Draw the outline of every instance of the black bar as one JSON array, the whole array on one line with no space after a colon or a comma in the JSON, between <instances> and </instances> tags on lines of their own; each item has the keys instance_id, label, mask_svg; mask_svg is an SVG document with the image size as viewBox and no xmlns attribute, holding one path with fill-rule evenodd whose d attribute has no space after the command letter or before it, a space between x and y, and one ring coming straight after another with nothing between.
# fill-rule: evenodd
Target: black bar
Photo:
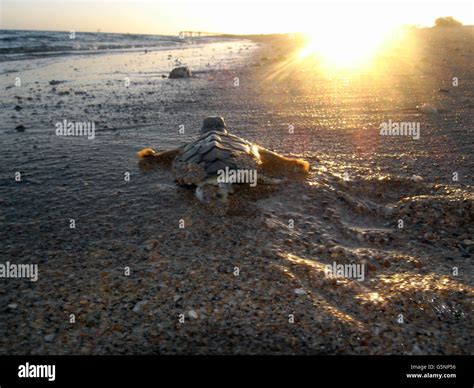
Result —
<instances>
[{"instance_id":1,"label":"black bar","mask_svg":"<svg viewBox=\"0 0 474 388\"><path fill-rule=\"evenodd\" d=\"M335 386L360 387L404 387L473 387L472 356L268 356L88 356L0 356L0 388L34 385L64 387L79 386L99 386L98 384L123 386L130 385L134 387L147 386L165 387L187 385L199 386L217 383L220 386L241 384L245 386L253 385L259 380L263 388L274 382L279 386L291 384L292 387L330 387ZM48 377L19 377L19 367L28 363L29 368L33 365L55 365L54 381L48 381ZM444 375L440 378L427 377L426 373ZM425 377L408 378L406 374L420 374ZM455 374L457 377L449 377L445 374Z\"/></svg>"}]
</instances>

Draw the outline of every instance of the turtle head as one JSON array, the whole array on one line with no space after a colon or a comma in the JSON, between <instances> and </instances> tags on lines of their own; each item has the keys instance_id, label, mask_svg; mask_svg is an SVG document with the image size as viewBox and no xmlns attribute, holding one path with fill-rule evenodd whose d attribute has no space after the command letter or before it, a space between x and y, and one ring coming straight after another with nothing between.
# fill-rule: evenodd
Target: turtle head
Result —
<instances>
[{"instance_id":1,"label":"turtle head","mask_svg":"<svg viewBox=\"0 0 474 388\"><path fill-rule=\"evenodd\" d=\"M226 125L223 118L219 116L211 116L204 119L202 127L200 131L202 135L203 134L212 131L217 131L225 133L227 133L227 130Z\"/></svg>"}]
</instances>

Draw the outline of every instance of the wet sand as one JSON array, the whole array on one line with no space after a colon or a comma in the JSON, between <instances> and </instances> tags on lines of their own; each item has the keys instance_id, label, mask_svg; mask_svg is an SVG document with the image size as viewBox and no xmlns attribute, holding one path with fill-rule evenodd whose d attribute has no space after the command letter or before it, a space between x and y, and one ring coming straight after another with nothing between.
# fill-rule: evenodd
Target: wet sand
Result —
<instances>
[{"instance_id":1,"label":"wet sand","mask_svg":"<svg viewBox=\"0 0 474 388\"><path fill-rule=\"evenodd\" d=\"M155 69L146 55L85 58L84 63L60 61L57 68L45 66L27 80L23 90L9 89L2 105L0 214L3 262L39 264L39 280L5 279L0 280L0 354L472 354L472 255L474 251L472 178L473 164L473 69L472 29L447 31L424 30L413 33L414 50L397 49L377 62L377 70L369 73L329 73L311 63L293 60L294 41L289 38L258 39L257 43L228 43L216 50L219 60L208 60L214 53L196 52L181 62L199 70L192 79L172 80L161 78L172 66ZM134 153L143 147L170 148L193 139L204 117L222 114L232 132L282 153L305 157L313 165L308 179L245 191L231 198L232 206L225 216L200 205L191 190L176 186L168 169L140 170ZM55 137L54 122L64 119L97 121L96 139ZM365 280L326 278L323 267L334 262L365 264ZM380 136L379 124L388 121L421 123L420 139ZM427 102L440 113L428 116L415 108ZM168 61L168 53L153 54L159 64ZM126 88L121 84L132 69L132 86ZM66 80L53 91L49 80ZM22 182L14 182L15 171L22 172ZM17 125L25 125L25 133L13 130ZM459 77L459 86L451 86L454 76ZM13 75L2 76L3 87ZM70 218L76 221L76 229L70 229ZM123 178L130 171L130 182Z\"/></svg>"}]
</instances>

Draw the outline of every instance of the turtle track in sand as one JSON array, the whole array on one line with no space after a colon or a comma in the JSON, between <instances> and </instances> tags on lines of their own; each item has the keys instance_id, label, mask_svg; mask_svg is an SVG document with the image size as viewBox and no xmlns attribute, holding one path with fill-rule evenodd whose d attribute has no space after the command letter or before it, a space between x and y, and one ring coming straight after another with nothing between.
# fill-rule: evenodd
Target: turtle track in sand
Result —
<instances>
[{"instance_id":1,"label":"turtle track in sand","mask_svg":"<svg viewBox=\"0 0 474 388\"><path fill-rule=\"evenodd\" d=\"M278 258L274 263L285 275L299 283L307 298L312 300L322 316L331 315L339 321L341 338L346 334L345 341L353 341L348 348L350 353L385 353L449 352L460 353L469 352L469 337L467 332L473 328L469 300L473 292L468 280L469 256L473 246L459 246L460 237L467 239L474 217L472 195L439 185L432 185L400 177L355 177L347 181L322 169L313 176L305 189L287 186L282 194L260 201L261 209L270 217L266 221L270 228L278 230L279 241L274 243L273 251ZM324 272L325 266L334 262L341 264L365 264L366 273L364 281L360 282L355 279L327 278ZM466 271L462 276L452 276L452 268L457 265ZM397 323L398 314L403 314L404 324ZM294 221L294 230L286 227L290 220ZM398 228L399 219L404 220L404 228Z\"/></svg>"}]
</instances>

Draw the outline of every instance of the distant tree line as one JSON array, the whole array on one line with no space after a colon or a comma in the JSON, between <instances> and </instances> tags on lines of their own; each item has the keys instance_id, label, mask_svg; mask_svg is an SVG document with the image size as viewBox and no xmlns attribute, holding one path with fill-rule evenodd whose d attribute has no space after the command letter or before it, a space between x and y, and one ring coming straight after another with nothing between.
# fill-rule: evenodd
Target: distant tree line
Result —
<instances>
[{"instance_id":1,"label":"distant tree line","mask_svg":"<svg viewBox=\"0 0 474 388\"><path fill-rule=\"evenodd\" d=\"M462 23L455 19L451 16L446 16L448 17L441 17L436 19L435 22L435 26L438 27L457 27L462 26Z\"/></svg>"}]
</instances>

